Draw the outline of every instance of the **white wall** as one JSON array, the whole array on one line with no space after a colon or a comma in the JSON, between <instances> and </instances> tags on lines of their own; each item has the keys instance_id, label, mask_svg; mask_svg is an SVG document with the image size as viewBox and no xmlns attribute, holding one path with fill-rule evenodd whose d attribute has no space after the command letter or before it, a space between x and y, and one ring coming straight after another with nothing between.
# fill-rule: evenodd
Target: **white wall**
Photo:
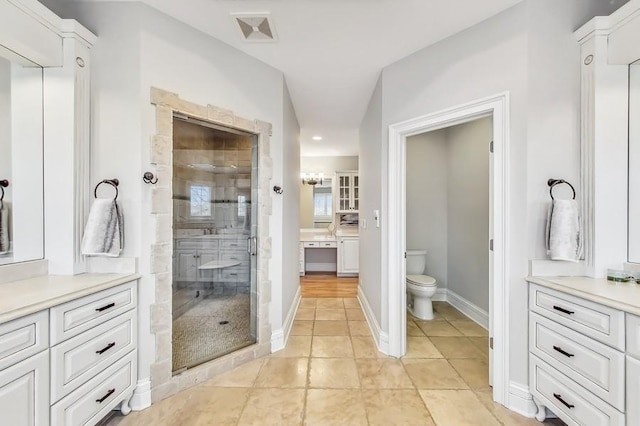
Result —
<instances>
[{"instance_id":1,"label":"white wall","mask_svg":"<svg viewBox=\"0 0 640 426\"><path fill-rule=\"evenodd\" d=\"M3 155L0 155L0 179L9 179L11 182L11 155L12 151L11 112L11 62L0 56L0 151ZM5 188L5 196L4 201L11 202L11 188Z\"/></svg>"},{"instance_id":2,"label":"white wall","mask_svg":"<svg viewBox=\"0 0 640 426\"><path fill-rule=\"evenodd\" d=\"M92 181L115 176L121 180L119 198L124 208L126 238L124 257L139 257L139 269L143 276L140 287L139 338L140 342L139 367L140 378L149 377L149 368L154 359L154 344L150 329L149 307L155 301L155 284L149 276L150 243L154 240L155 224L150 219L150 186L142 183L141 175L152 168L149 162L151 136L155 133L155 109L150 103L150 86L177 93L184 99L200 104L210 104L233 110L238 116L270 122L273 126L271 153L273 160L273 184L281 184L285 190L295 188L290 173L297 179L297 161L286 165L284 155L283 115L287 107L289 130L286 147L295 153L297 141L293 135L297 124L293 123L289 107L284 106L285 91L282 73L257 60L140 3L116 3L67 4L60 13L64 18L76 18L99 37L93 52L93 90ZM271 319L273 331L281 328L282 313L290 308L283 304L283 299L291 300L291 271L283 272L283 258L297 256L297 248L284 256L283 235L297 235L298 227L295 220L285 225L283 218L285 198L272 193L273 203L270 225L273 255L269 266L272 289ZM294 193L286 201L287 208L293 208L297 215L296 197Z\"/></svg>"},{"instance_id":3,"label":"white wall","mask_svg":"<svg viewBox=\"0 0 640 426\"><path fill-rule=\"evenodd\" d=\"M299 286L299 220L298 207L300 203L300 194L297 187L300 181L299 177L300 173L300 145L299 141L300 127L293 106L286 83L283 86L284 109L283 116L284 123L283 128L283 178L282 183L283 191L283 214L282 218L283 226L283 247L281 261L283 270L282 275L282 323L284 322L291 307L294 302L294 298Z\"/></svg>"},{"instance_id":4,"label":"white wall","mask_svg":"<svg viewBox=\"0 0 640 426\"><path fill-rule=\"evenodd\" d=\"M385 207L387 196L387 130L389 125L506 91L510 93L510 176L509 234L510 250L509 301L511 380L521 384L528 384L527 351L527 259L543 251L543 238L535 228L545 219L541 204L547 202L546 181L548 177L567 177L577 180L579 135L577 121L580 105L578 43L571 40L573 30L596 14L607 14L620 6L621 2L604 2L597 0L565 0L562 5L550 0L528 0L471 28L424 49L385 68L361 126L360 152L361 173L368 172L362 184L364 211L382 206L382 239L375 228L360 236L368 241L361 245L361 269L376 268L381 264L384 278L386 253L386 214ZM383 331L388 330L386 318L387 303L377 303L392 284L372 277L366 284L366 294ZM366 139L362 133L372 131L372 137ZM376 123L382 108L380 128Z\"/></svg>"},{"instance_id":5,"label":"white wall","mask_svg":"<svg viewBox=\"0 0 640 426\"><path fill-rule=\"evenodd\" d=\"M447 151L447 242L447 288L486 312L489 312L489 199L489 152L492 135L492 118L485 118L460 125L451 127L446 130Z\"/></svg>"},{"instance_id":6,"label":"white wall","mask_svg":"<svg viewBox=\"0 0 640 426\"><path fill-rule=\"evenodd\" d=\"M407 138L406 165L406 224L407 228L406 237L407 249L427 249L427 262L426 273L436 279L439 288L447 288L448 283L447 270L447 227L448 219L447 209L448 167L447 154L448 150L447 131L443 129L414 136Z\"/></svg>"}]
</instances>

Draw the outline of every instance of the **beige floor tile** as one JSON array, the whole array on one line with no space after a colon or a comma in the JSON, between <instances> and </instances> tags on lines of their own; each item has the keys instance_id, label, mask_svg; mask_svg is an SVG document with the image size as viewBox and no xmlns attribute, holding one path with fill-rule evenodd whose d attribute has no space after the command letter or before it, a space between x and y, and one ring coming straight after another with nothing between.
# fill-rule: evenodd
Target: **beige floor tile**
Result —
<instances>
[{"instance_id":1,"label":"beige floor tile","mask_svg":"<svg viewBox=\"0 0 640 426\"><path fill-rule=\"evenodd\" d=\"M365 317L364 314L360 308L347 308L346 311L347 319L350 321L365 321Z\"/></svg>"},{"instance_id":2,"label":"beige floor tile","mask_svg":"<svg viewBox=\"0 0 640 426\"><path fill-rule=\"evenodd\" d=\"M418 325L412 320L407 319L407 336L421 337L425 336L424 332L420 329Z\"/></svg>"},{"instance_id":3,"label":"beige floor tile","mask_svg":"<svg viewBox=\"0 0 640 426\"><path fill-rule=\"evenodd\" d=\"M406 371L401 361L394 359L368 359L362 358L356 360L361 384L362 388L379 389L410 389L414 388L413 384Z\"/></svg>"},{"instance_id":4,"label":"beige floor tile","mask_svg":"<svg viewBox=\"0 0 640 426\"><path fill-rule=\"evenodd\" d=\"M315 315L316 309L312 308L305 308L299 307L295 317L295 320L313 320L315 319Z\"/></svg>"},{"instance_id":5,"label":"beige floor tile","mask_svg":"<svg viewBox=\"0 0 640 426\"><path fill-rule=\"evenodd\" d=\"M368 425L363 398L360 391L352 389L348 390L330 389L308 389L307 394L304 424L309 426L320 425Z\"/></svg>"},{"instance_id":6,"label":"beige floor tile","mask_svg":"<svg viewBox=\"0 0 640 426\"><path fill-rule=\"evenodd\" d=\"M433 315L434 315L433 319L428 321L445 321L445 318L439 313L435 310L435 304L434 306L434 310ZM413 315L408 311L407 312L407 318L417 322L420 321L424 321L423 319L416 317Z\"/></svg>"},{"instance_id":7,"label":"beige floor tile","mask_svg":"<svg viewBox=\"0 0 640 426\"><path fill-rule=\"evenodd\" d=\"M489 388L489 368L488 361L481 359L452 359L448 361L460 375L470 388L475 390L480 389L485 389Z\"/></svg>"},{"instance_id":8,"label":"beige floor tile","mask_svg":"<svg viewBox=\"0 0 640 426\"><path fill-rule=\"evenodd\" d=\"M287 343L285 348L279 351L272 354L271 357L282 357L287 358L308 357L310 356L312 336L306 336L289 336Z\"/></svg>"},{"instance_id":9,"label":"beige floor tile","mask_svg":"<svg viewBox=\"0 0 640 426\"><path fill-rule=\"evenodd\" d=\"M312 346L311 356L314 357L341 358L354 358L354 353L351 340L348 336L314 336Z\"/></svg>"},{"instance_id":10,"label":"beige floor tile","mask_svg":"<svg viewBox=\"0 0 640 426\"><path fill-rule=\"evenodd\" d=\"M402 359L408 374L415 385L419 389L468 389L469 387L462 378L445 359Z\"/></svg>"},{"instance_id":11,"label":"beige floor tile","mask_svg":"<svg viewBox=\"0 0 640 426\"><path fill-rule=\"evenodd\" d=\"M459 330L454 327L447 321L418 321L417 324L419 328L423 331L425 335L430 336L462 336L462 334Z\"/></svg>"},{"instance_id":12,"label":"beige floor tile","mask_svg":"<svg viewBox=\"0 0 640 426\"><path fill-rule=\"evenodd\" d=\"M367 411L367 415L370 425L379 425L383 426L394 425L412 425L433 426L435 425L416 390L362 390Z\"/></svg>"},{"instance_id":13,"label":"beige floor tile","mask_svg":"<svg viewBox=\"0 0 640 426\"><path fill-rule=\"evenodd\" d=\"M264 359L259 359L238 367L227 373L225 373L208 381L203 383L202 386L227 387L251 387L253 386L261 368L264 362Z\"/></svg>"},{"instance_id":14,"label":"beige floor tile","mask_svg":"<svg viewBox=\"0 0 640 426\"><path fill-rule=\"evenodd\" d=\"M305 390L301 389L255 389L250 395L245 408L242 413L238 425L298 425L302 424L303 413L304 409Z\"/></svg>"},{"instance_id":15,"label":"beige floor tile","mask_svg":"<svg viewBox=\"0 0 640 426\"><path fill-rule=\"evenodd\" d=\"M305 387L306 383L308 363L308 358L268 358L265 362L256 380L255 387L272 388L294 388Z\"/></svg>"},{"instance_id":16,"label":"beige floor tile","mask_svg":"<svg viewBox=\"0 0 640 426\"><path fill-rule=\"evenodd\" d=\"M316 308L317 303L317 299L315 298L302 298L300 301L299 308Z\"/></svg>"},{"instance_id":17,"label":"beige floor tile","mask_svg":"<svg viewBox=\"0 0 640 426\"><path fill-rule=\"evenodd\" d=\"M346 320L346 315L344 309L316 309L316 320Z\"/></svg>"},{"instance_id":18,"label":"beige floor tile","mask_svg":"<svg viewBox=\"0 0 640 426\"><path fill-rule=\"evenodd\" d=\"M432 337L431 340L436 347L442 354L446 358L450 359L461 358L484 358L483 353L474 345L471 342L467 337Z\"/></svg>"},{"instance_id":19,"label":"beige floor tile","mask_svg":"<svg viewBox=\"0 0 640 426\"><path fill-rule=\"evenodd\" d=\"M366 321L349 321L348 323L351 335L354 336L370 336L371 334L369 327Z\"/></svg>"},{"instance_id":20,"label":"beige floor tile","mask_svg":"<svg viewBox=\"0 0 640 426\"><path fill-rule=\"evenodd\" d=\"M357 298L344 298L343 301L345 308L354 308L361 309L360 303L359 302Z\"/></svg>"},{"instance_id":21,"label":"beige floor tile","mask_svg":"<svg viewBox=\"0 0 640 426\"><path fill-rule=\"evenodd\" d=\"M374 341L371 336L352 336L352 343L354 351L355 358L374 358L387 357L378 351Z\"/></svg>"},{"instance_id":22,"label":"beige floor tile","mask_svg":"<svg viewBox=\"0 0 640 426\"><path fill-rule=\"evenodd\" d=\"M465 336L479 337L488 336L488 332L483 328L479 325L473 321L468 320L460 321L451 321L450 324L461 332Z\"/></svg>"},{"instance_id":23,"label":"beige floor tile","mask_svg":"<svg viewBox=\"0 0 640 426\"><path fill-rule=\"evenodd\" d=\"M317 321L315 322L313 334L317 336L349 336L349 329L347 325L347 321L341 321L326 320L324 321Z\"/></svg>"},{"instance_id":24,"label":"beige floor tile","mask_svg":"<svg viewBox=\"0 0 640 426\"><path fill-rule=\"evenodd\" d=\"M438 311L438 312L441 316L443 318L449 321L464 320L469 320L469 318L454 308L450 307L449 308L445 308Z\"/></svg>"},{"instance_id":25,"label":"beige floor tile","mask_svg":"<svg viewBox=\"0 0 640 426\"><path fill-rule=\"evenodd\" d=\"M487 337L469 337L469 339L475 347L479 349L482 354L484 359L488 361L489 357L489 338Z\"/></svg>"},{"instance_id":26,"label":"beige floor tile","mask_svg":"<svg viewBox=\"0 0 640 426\"><path fill-rule=\"evenodd\" d=\"M215 420L216 424L223 425L232 425L237 424L246 401L249 395L250 389L231 388L206 388L207 399L196 406L191 411L204 412L199 416L194 424L202 425L211 424L210 421ZM184 423L189 425L189 422Z\"/></svg>"},{"instance_id":27,"label":"beige floor tile","mask_svg":"<svg viewBox=\"0 0 640 426\"><path fill-rule=\"evenodd\" d=\"M344 304L342 298L318 298L316 308L319 309L344 309Z\"/></svg>"},{"instance_id":28,"label":"beige floor tile","mask_svg":"<svg viewBox=\"0 0 640 426\"><path fill-rule=\"evenodd\" d=\"M420 395L427 406L433 418L438 426L500 426L499 422L483 404L479 400L473 392L469 390L420 390Z\"/></svg>"},{"instance_id":29,"label":"beige floor tile","mask_svg":"<svg viewBox=\"0 0 640 426\"><path fill-rule=\"evenodd\" d=\"M442 355L428 337L418 337L408 336L407 339L407 351L404 358L442 358Z\"/></svg>"},{"instance_id":30,"label":"beige floor tile","mask_svg":"<svg viewBox=\"0 0 640 426\"><path fill-rule=\"evenodd\" d=\"M313 335L313 327L314 321L308 320L295 320L292 327L290 335L292 336L309 335Z\"/></svg>"},{"instance_id":31,"label":"beige floor tile","mask_svg":"<svg viewBox=\"0 0 640 426\"><path fill-rule=\"evenodd\" d=\"M314 388L359 388L360 384L356 364L354 359L346 358L312 358L310 362L309 379L309 387Z\"/></svg>"}]
</instances>

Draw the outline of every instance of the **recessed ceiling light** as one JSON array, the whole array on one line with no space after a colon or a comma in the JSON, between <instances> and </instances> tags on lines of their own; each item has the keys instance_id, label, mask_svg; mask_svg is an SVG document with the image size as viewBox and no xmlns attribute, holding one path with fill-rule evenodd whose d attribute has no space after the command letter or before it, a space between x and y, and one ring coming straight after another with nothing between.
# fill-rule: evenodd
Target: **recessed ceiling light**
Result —
<instances>
[{"instance_id":1,"label":"recessed ceiling light","mask_svg":"<svg viewBox=\"0 0 640 426\"><path fill-rule=\"evenodd\" d=\"M312 139L312 140L317 141L321 141L323 139L322 136L316 135L317 136L313 136Z\"/></svg>"}]
</instances>

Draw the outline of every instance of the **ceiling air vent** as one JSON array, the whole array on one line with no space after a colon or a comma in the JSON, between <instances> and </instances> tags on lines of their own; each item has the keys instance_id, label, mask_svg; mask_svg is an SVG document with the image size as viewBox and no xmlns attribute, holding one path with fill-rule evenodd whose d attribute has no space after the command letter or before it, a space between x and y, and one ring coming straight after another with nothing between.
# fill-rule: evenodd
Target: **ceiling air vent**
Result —
<instances>
[{"instance_id":1,"label":"ceiling air vent","mask_svg":"<svg viewBox=\"0 0 640 426\"><path fill-rule=\"evenodd\" d=\"M270 42L278 40L275 29L271 21L269 13L232 13L231 15L239 29L241 35L244 40L252 42Z\"/></svg>"}]
</instances>

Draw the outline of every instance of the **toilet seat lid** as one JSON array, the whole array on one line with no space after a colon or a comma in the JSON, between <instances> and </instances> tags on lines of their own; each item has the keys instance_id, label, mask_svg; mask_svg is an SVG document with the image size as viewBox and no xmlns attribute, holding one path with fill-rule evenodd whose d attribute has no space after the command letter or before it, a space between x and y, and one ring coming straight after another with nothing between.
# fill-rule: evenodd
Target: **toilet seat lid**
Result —
<instances>
[{"instance_id":1,"label":"toilet seat lid","mask_svg":"<svg viewBox=\"0 0 640 426\"><path fill-rule=\"evenodd\" d=\"M432 286L436 285L436 281L433 277L425 275L408 275L407 280L413 284L423 286Z\"/></svg>"}]
</instances>

